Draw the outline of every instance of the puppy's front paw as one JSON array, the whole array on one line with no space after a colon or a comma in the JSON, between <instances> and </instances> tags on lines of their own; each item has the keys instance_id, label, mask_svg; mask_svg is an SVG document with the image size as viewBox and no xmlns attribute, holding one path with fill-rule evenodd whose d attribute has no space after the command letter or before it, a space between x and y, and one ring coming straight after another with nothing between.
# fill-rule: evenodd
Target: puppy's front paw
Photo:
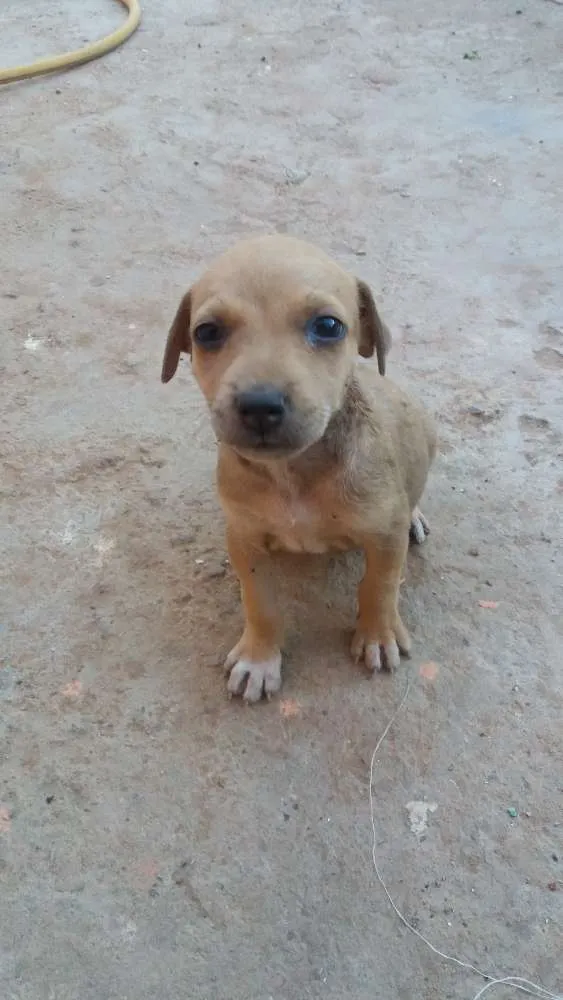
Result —
<instances>
[{"instance_id":1,"label":"puppy's front paw","mask_svg":"<svg viewBox=\"0 0 563 1000\"><path fill-rule=\"evenodd\" d=\"M415 508L412 514L409 534L412 541L421 546L430 532L430 528L428 522L422 513L419 508Z\"/></svg>"},{"instance_id":2,"label":"puppy's front paw","mask_svg":"<svg viewBox=\"0 0 563 1000\"><path fill-rule=\"evenodd\" d=\"M274 647L269 654L261 656L258 660L251 652L244 636L239 643L232 649L227 658L225 668L230 674L227 686L230 695L241 695L248 702L258 702L264 694L268 697L280 690L281 685L281 664L282 658L280 648Z\"/></svg>"},{"instance_id":3,"label":"puppy's front paw","mask_svg":"<svg viewBox=\"0 0 563 1000\"><path fill-rule=\"evenodd\" d=\"M355 663L362 661L371 672L380 671L385 667L391 672L400 665L400 652L408 656L410 649L410 639L407 631L398 617L393 630L372 628L359 623L352 641L351 652Z\"/></svg>"}]
</instances>

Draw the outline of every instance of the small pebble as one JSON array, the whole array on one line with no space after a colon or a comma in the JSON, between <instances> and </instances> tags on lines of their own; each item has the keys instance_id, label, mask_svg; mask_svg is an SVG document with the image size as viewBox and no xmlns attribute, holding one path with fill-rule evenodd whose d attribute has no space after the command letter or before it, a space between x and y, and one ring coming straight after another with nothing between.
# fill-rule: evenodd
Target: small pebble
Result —
<instances>
[{"instance_id":1,"label":"small pebble","mask_svg":"<svg viewBox=\"0 0 563 1000\"><path fill-rule=\"evenodd\" d=\"M211 566L210 568L206 570L205 575L206 579L215 579L224 577L226 574L226 568L222 563L220 564Z\"/></svg>"},{"instance_id":2,"label":"small pebble","mask_svg":"<svg viewBox=\"0 0 563 1000\"><path fill-rule=\"evenodd\" d=\"M478 557L479 555L479 549L475 546L469 547L468 554L473 557Z\"/></svg>"}]
</instances>

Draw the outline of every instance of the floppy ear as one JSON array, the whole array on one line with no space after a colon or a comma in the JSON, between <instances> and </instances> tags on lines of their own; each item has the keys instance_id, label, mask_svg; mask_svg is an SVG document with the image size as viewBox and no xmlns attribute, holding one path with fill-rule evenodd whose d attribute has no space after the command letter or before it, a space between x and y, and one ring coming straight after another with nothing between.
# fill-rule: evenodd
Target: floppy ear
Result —
<instances>
[{"instance_id":1,"label":"floppy ear","mask_svg":"<svg viewBox=\"0 0 563 1000\"><path fill-rule=\"evenodd\" d=\"M183 352L191 354L190 324L191 302L190 291L182 299L169 332L164 353L161 375L162 382L166 383L171 380L177 369L181 353Z\"/></svg>"},{"instance_id":2,"label":"floppy ear","mask_svg":"<svg viewBox=\"0 0 563 1000\"><path fill-rule=\"evenodd\" d=\"M377 355L379 374L385 375L386 358L391 346L392 340L390 331L379 315L370 288L365 282L357 280L360 327L359 352L362 357L371 357L375 351Z\"/></svg>"}]
</instances>

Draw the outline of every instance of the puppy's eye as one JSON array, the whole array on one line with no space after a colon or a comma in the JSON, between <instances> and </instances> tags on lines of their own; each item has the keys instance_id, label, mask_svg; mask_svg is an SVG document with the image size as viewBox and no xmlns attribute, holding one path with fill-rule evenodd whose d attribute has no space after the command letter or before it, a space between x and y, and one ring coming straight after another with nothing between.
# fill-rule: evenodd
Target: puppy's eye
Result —
<instances>
[{"instance_id":1,"label":"puppy's eye","mask_svg":"<svg viewBox=\"0 0 563 1000\"><path fill-rule=\"evenodd\" d=\"M205 350L216 350L221 347L225 340L226 336L224 329L217 324L212 322L200 324L195 330L193 335L195 342Z\"/></svg>"},{"instance_id":2,"label":"puppy's eye","mask_svg":"<svg viewBox=\"0 0 563 1000\"><path fill-rule=\"evenodd\" d=\"M328 315L324 315L315 317L308 321L306 328L307 338L312 345L334 343L343 339L346 334L346 328L343 322L335 317Z\"/></svg>"}]
</instances>

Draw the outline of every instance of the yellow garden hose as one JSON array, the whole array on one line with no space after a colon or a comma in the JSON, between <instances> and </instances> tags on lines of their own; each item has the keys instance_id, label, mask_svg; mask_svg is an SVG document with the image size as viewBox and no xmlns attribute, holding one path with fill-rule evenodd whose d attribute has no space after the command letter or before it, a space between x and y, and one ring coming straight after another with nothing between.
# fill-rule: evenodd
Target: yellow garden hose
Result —
<instances>
[{"instance_id":1,"label":"yellow garden hose","mask_svg":"<svg viewBox=\"0 0 563 1000\"><path fill-rule=\"evenodd\" d=\"M139 25L141 18L141 12L138 0L120 0L123 6L127 8L128 14L126 21L122 26L106 37L79 49L56 56L43 58L31 64L7 69L0 69L0 84L5 84L75 67L105 55L125 42L133 33Z\"/></svg>"}]
</instances>

